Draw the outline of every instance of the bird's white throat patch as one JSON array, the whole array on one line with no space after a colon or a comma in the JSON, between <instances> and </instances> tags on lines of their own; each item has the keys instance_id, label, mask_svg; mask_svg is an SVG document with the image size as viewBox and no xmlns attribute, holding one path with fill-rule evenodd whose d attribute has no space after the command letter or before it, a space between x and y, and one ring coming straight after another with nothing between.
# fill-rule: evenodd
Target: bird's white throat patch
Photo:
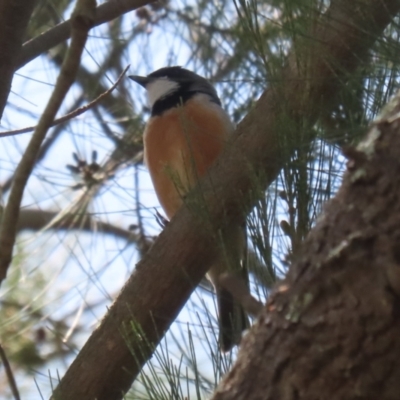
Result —
<instances>
[{"instance_id":1,"label":"bird's white throat patch","mask_svg":"<svg viewBox=\"0 0 400 400\"><path fill-rule=\"evenodd\" d=\"M180 85L176 82L172 81L165 77L166 78L161 78L154 81L150 83L146 86L147 94L150 107L152 107L155 102L173 92L177 90Z\"/></svg>"}]
</instances>

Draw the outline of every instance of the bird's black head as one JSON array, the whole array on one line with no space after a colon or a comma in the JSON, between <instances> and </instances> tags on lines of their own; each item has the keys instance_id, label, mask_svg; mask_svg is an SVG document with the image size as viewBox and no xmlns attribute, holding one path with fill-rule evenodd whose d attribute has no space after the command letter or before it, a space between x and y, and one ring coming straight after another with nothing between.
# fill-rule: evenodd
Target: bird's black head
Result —
<instances>
[{"instance_id":1,"label":"bird's black head","mask_svg":"<svg viewBox=\"0 0 400 400\"><path fill-rule=\"evenodd\" d=\"M146 89L150 106L152 109L152 116L160 115L164 112L170 109L178 106L184 103L197 94L201 93L207 95L211 101L221 105L220 101L214 87L204 78L188 70L178 66L162 68L153 72L146 77L138 76L130 76L128 77L138 83Z\"/></svg>"}]
</instances>

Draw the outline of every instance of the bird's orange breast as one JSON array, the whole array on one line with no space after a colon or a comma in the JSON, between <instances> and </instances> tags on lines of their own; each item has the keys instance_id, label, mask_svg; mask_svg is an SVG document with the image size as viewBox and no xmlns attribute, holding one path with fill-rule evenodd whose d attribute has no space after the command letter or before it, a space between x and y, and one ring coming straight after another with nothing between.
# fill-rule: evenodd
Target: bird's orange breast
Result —
<instances>
[{"instance_id":1,"label":"bird's orange breast","mask_svg":"<svg viewBox=\"0 0 400 400\"><path fill-rule=\"evenodd\" d=\"M205 173L221 152L228 137L233 128L226 114L216 105L201 97L195 97L184 104L150 120L147 126L144 137L145 161L149 170L157 196L168 218L172 217L182 204L182 198L188 191Z\"/></svg>"}]
</instances>

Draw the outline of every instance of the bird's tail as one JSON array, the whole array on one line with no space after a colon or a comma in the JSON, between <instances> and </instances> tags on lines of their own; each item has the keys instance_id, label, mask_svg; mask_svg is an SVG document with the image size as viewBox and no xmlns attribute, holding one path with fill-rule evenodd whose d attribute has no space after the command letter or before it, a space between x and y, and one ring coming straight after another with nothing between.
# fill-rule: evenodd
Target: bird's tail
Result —
<instances>
[{"instance_id":1,"label":"bird's tail","mask_svg":"<svg viewBox=\"0 0 400 400\"><path fill-rule=\"evenodd\" d=\"M222 351L227 352L240 342L243 331L248 328L248 319L241 305L237 302L229 291L219 286L216 286L217 302L218 306L219 336L219 343Z\"/></svg>"},{"instance_id":2,"label":"bird's tail","mask_svg":"<svg viewBox=\"0 0 400 400\"><path fill-rule=\"evenodd\" d=\"M234 225L229 227L221 237L222 240L221 251L218 261L208 270L207 276L212 283L216 291L218 310L219 332L219 342L221 350L225 352L230 351L232 347L240 342L243 330L247 329L249 324L248 319L242 307L239 303L227 289L221 285L220 279L223 274L227 273L232 274L239 279L243 279L248 286L248 277L245 259L246 249L246 239L244 227Z\"/></svg>"}]
</instances>

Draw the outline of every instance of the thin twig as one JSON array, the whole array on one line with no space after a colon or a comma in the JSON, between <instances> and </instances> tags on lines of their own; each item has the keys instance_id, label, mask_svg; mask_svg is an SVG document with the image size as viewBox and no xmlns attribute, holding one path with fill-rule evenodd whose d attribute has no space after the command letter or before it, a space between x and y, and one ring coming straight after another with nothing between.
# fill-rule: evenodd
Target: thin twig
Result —
<instances>
[{"instance_id":1,"label":"thin twig","mask_svg":"<svg viewBox=\"0 0 400 400\"><path fill-rule=\"evenodd\" d=\"M89 30L93 25L96 7L96 0L78 0L74 11L71 18L71 27L72 37L71 44L64 61L53 92L44 111L19 164L16 171L9 198L3 214L0 229L0 284L6 276L8 268L12 259L12 253L16 237L17 227L17 223L19 216L20 206L26 184L31 174L42 143L66 95L73 83L79 68L82 53L85 46Z\"/></svg>"},{"instance_id":2,"label":"thin twig","mask_svg":"<svg viewBox=\"0 0 400 400\"><path fill-rule=\"evenodd\" d=\"M95 99L93 101L82 107L78 108L71 112L61 117L54 120L49 126L52 127L68 121L84 113L93 107L98 103L106 96L112 92L120 82L123 77L126 73L130 66L129 64L123 71L120 75L116 81L108 90L101 94ZM12 136L20 134L27 133L34 131L38 126L33 126L20 129L0 132L0 138L5 137Z\"/></svg>"},{"instance_id":3,"label":"thin twig","mask_svg":"<svg viewBox=\"0 0 400 400\"><path fill-rule=\"evenodd\" d=\"M42 160L46 155L49 150L52 146L57 140L66 127L63 125L58 125L52 132L51 134L42 145L37 157L36 158L36 164ZM0 187L0 191L4 197L6 193L10 190L15 174L15 170L13 170L11 174L7 177L3 184ZM83 102L84 96L82 92L80 96L79 96L68 110L73 110L79 107L79 105Z\"/></svg>"},{"instance_id":4,"label":"thin twig","mask_svg":"<svg viewBox=\"0 0 400 400\"><path fill-rule=\"evenodd\" d=\"M14 376L14 375L9 362L6 354L1 344L0 345L0 357L5 369L10 388L11 388L12 393L15 400L20 400L20 396L19 393Z\"/></svg>"}]
</instances>

